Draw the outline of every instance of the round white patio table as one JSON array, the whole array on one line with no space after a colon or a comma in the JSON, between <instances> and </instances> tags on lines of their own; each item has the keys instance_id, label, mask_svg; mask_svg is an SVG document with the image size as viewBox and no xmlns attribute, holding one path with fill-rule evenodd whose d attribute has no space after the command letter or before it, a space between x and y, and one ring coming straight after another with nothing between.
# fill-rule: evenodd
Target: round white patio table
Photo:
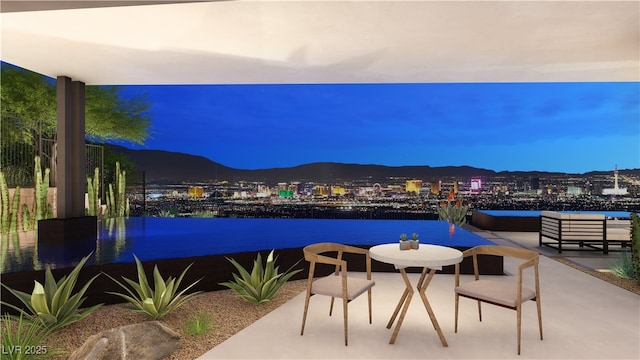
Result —
<instances>
[{"instance_id":1,"label":"round white patio table","mask_svg":"<svg viewBox=\"0 0 640 360\"><path fill-rule=\"evenodd\" d=\"M388 330L392 325L402 307L402 311L392 335L389 343L394 344L412 298L414 291L405 270L408 267L422 267L423 269L416 287L433 325L444 347L448 345L425 293L427 287L435 274L437 270L441 270L443 266L452 265L462 262L462 252L453 248L443 246L424 244L420 244L419 249L404 250L400 250L398 243L373 246L369 250L371 258L381 262L392 264L400 271L406 287L387 325Z\"/></svg>"}]
</instances>

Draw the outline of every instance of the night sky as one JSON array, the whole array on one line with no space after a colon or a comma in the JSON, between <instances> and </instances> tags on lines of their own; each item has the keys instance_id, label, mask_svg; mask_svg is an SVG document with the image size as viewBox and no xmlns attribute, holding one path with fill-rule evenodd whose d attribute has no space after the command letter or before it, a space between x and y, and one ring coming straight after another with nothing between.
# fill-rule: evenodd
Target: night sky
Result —
<instances>
[{"instance_id":1,"label":"night sky","mask_svg":"<svg viewBox=\"0 0 640 360\"><path fill-rule=\"evenodd\" d=\"M452 84L210 85L124 86L122 94L126 96L142 92L148 95L152 120L151 136L143 146L119 143L133 149L157 149L200 155L233 168L252 169L294 166L314 162L333 162L388 165L471 166L498 171L558 171L572 173L613 170L616 163L619 169L640 168L640 82L623 83L486 83Z\"/></svg>"}]
</instances>

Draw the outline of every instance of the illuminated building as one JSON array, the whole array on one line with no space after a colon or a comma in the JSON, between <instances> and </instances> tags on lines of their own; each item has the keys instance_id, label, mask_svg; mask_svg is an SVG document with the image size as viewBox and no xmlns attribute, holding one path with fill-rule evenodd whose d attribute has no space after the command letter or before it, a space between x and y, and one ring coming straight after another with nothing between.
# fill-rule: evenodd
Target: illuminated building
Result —
<instances>
[{"instance_id":1,"label":"illuminated building","mask_svg":"<svg viewBox=\"0 0 640 360\"><path fill-rule=\"evenodd\" d=\"M397 185L391 184L386 187L386 192L393 194L403 194L403 189L401 185Z\"/></svg>"},{"instance_id":2,"label":"illuminated building","mask_svg":"<svg viewBox=\"0 0 640 360\"><path fill-rule=\"evenodd\" d=\"M293 195L293 191L291 190L279 190L278 195L279 197L284 198L291 198Z\"/></svg>"},{"instance_id":3,"label":"illuminated building","mask_svg":"<svg viewBox=\"0 0 640 360\"><path fill-rule=\"evenodd\" d=\"M318 185L313 187L313 195L324 196L328 196L329 193L326 186Z\"/></svg>"},{"instance_id":4,"label":"illuminated building","mask_svg":"<svg viewBox=\"0 0 640 360\"><path fill-rule=\"evenodd\" d=\"M431 183L431 193L435 195L437 195L440 193L441 189L441 181L436 182L438 183Z\"/></svg>"},{"instance_id":5,"label":"illuminated building","mask_svg":"<svg viewBox=\"0 0 640 360\"><path fill-rule=\"evenodd\" d=\"M374 186L362 187L358 188L356 191L356 195L359 196L372 196L381 193L381 188L379 184L375 184Z\"/></svg>"},{"instance_id":6,"label":"illuminated building","mask_svg":"<svg viewBox=\"0 0 640 360\"><path fill-rule=\"evenodd\" d=\"M340 196L345 195L346 191L346 190L344 187L340 186L332 186L331 189L331 194L334 195L338 195Z\"/></svg>"},{"instance_id":7,"label":"illuminated building","mask_svg":"<svg viewBox=\"0 0 640 360\"><path fill-rule=\"evenodd\" d=\"M405 191L408 193L412 192L416 194L419 194L422 187L422 181L420 180L407 180L406 182Z\"/></svg>"},{"instance_id":8,"label":"illuminated building","mask_svg":"<svg viewBox=\"0 0 640 360\"><path fill-rule=\"evenodd\" d=\"M471 181L470 188L472 193L480 193L482 189L482 183L481 179L477 178L472 178Z\"/></svg>"},{"instance_id":9,"label":"illuminated building","mask_svg":"<svg viewBox=\"0 0 640 360\"><path fill-rule=\"evenodd\" d=\"M617 166L616 164L614 171L614 188L610 189L603 189L602 195L627 195L628 193L627 188L619 188L618 181L618 171Z\"/></svg>"},{"instance_id":10,"label":"illuminated building","mask_svg":"<svg viewBox=\"0 0 640 360\"><path fill-rule=\"evenodd\" d=\"M568 187L567 185L567 195L582 195L583 193L583 191L581 187L573 185L569 185Z\"/></svg>"},{"instance_id":11,"label":"illuminated building","mask_svg":"<svg viewBox=\"0 0 640 360\"><path fill-rule=\"evenodd\" d=\"M301 195L312 195L313 193L314 183L312 182L308 182L310 183L302 183L298 185L298 193Z\"/></svg>"},{"instance_id":12,"label":"illuminated building","mask_svg":"<svg viewBox=\"0 0 640 360\"><path fill-rule=\"evenodd\" d=\"M234 199L239 199L237 198L246 199L248 197L248 193L245 191L234 191L233 196Z\"/></svg>"},{"instance_id":13,"label":"illuminated building","mask_svg":"<svg viewBox=\"0 0 640 360\"><path fill-rule=\"evenodd\" d=\"M203 196L203 187L197 186L190 186L188 189L188 197L191 198L202 198Z\"/></svg>"},{"instance_id":14,"label":"illuminated building","mask_svg":"<svg viewBox=\"0 0 640 360\"><path fill-rule=\"evenodd\" d=\"M271 190L268 186L261 184L262 185L258 185L256 197L262 198L266 198L271 196Z\"/></svg>"}]
</instances>

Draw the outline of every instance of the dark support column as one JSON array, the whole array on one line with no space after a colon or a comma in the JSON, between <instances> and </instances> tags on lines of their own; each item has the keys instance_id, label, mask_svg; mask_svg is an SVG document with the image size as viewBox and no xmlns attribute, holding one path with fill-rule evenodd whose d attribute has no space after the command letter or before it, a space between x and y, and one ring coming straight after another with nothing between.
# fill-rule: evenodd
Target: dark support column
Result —
<instances>
[{"instance_id":1,"label":"dark support column","mask_svg":"<svg viewBox=\"0 0 640 360\"><path fill-rule=\"evenodd\" d=\"M40 244L54 244L63 245L74 243L73 247L77 247L82 244L94 244L97 237L97 218L85 216L84 198L85 190L85 165L86 161L85 140L85 84L60 75L57 79L57 145L56 170L57 200L57 219L41 220L38 225L38 238Z\"/></svg>"},{"instance_id":2,"label":"dark support column","mask_svg":"<svg viewBox=\"0 0 640 360\"><path fill-rule=\"evenodd\" d=\"M73 152L72 141L72 128L73 98L71 88L71 79L67 77L61 76L57 78L57 154L56 158L57 176L56 182L57 186L57 218L62 219L74 217L72 209L73 203L72 170L73 162L71 157Z\"/></svg>"},{"instance_id":3,"label":"dark support column","mask_svg":"<svg viewBox=\"0 0 640 360\"><path fill-rule=\"evenodd\" d=\"M72 217L81 217L85 215L85 203L86 163L85 132L85 84L77 81L71 81L71 94L73 99L71 133L71 155L72 167L71 174L72 208L70 213Z\"/></svg>"},{"instance_id":4,"label":"dark support column","mask_svg":"<svg viewBox=\"0 0 640 360\"><path fill-rule=\"evenodd\" d=\"M64 219L84 216L85 164L86 160L85 141L85 87L83 82L73 81L68 77L60 76L57 80L57 132L58 136L57 147L57 186L58 190L57 205L57 218Z\"/></svg>"}]
</instances>

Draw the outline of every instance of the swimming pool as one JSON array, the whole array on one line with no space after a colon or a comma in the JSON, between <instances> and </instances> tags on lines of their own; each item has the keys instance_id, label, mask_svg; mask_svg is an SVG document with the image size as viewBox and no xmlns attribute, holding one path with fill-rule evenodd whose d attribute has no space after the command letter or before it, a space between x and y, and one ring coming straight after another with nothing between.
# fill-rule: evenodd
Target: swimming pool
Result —
<instances>
[{"instance_id":1,"label":"swimming pool","mask_svg":"<svg viewBox=\"0 0 640 360\"><path fill-rule=\"evenodd\" d=\"M134 262L133 253L143 261L193 257L279 249L301 248L309 244L328 241L354 245L374 245L398 241L399 235L417 233L421 242L456 247L468 247L492 243L484 238L456 226L452 228L447 221L427 220L356 220L308 219L181 218L130 217L99 222L98 240L94 243L64 247L54 245L40 244L32 237L26 240L9 237L8 241L3 240L1 263L2 273L40 270L48 266L55 268L72 267L82 257L94 250L94 255L86 265L96 265Z\"/></svg>"}]
</instances>

